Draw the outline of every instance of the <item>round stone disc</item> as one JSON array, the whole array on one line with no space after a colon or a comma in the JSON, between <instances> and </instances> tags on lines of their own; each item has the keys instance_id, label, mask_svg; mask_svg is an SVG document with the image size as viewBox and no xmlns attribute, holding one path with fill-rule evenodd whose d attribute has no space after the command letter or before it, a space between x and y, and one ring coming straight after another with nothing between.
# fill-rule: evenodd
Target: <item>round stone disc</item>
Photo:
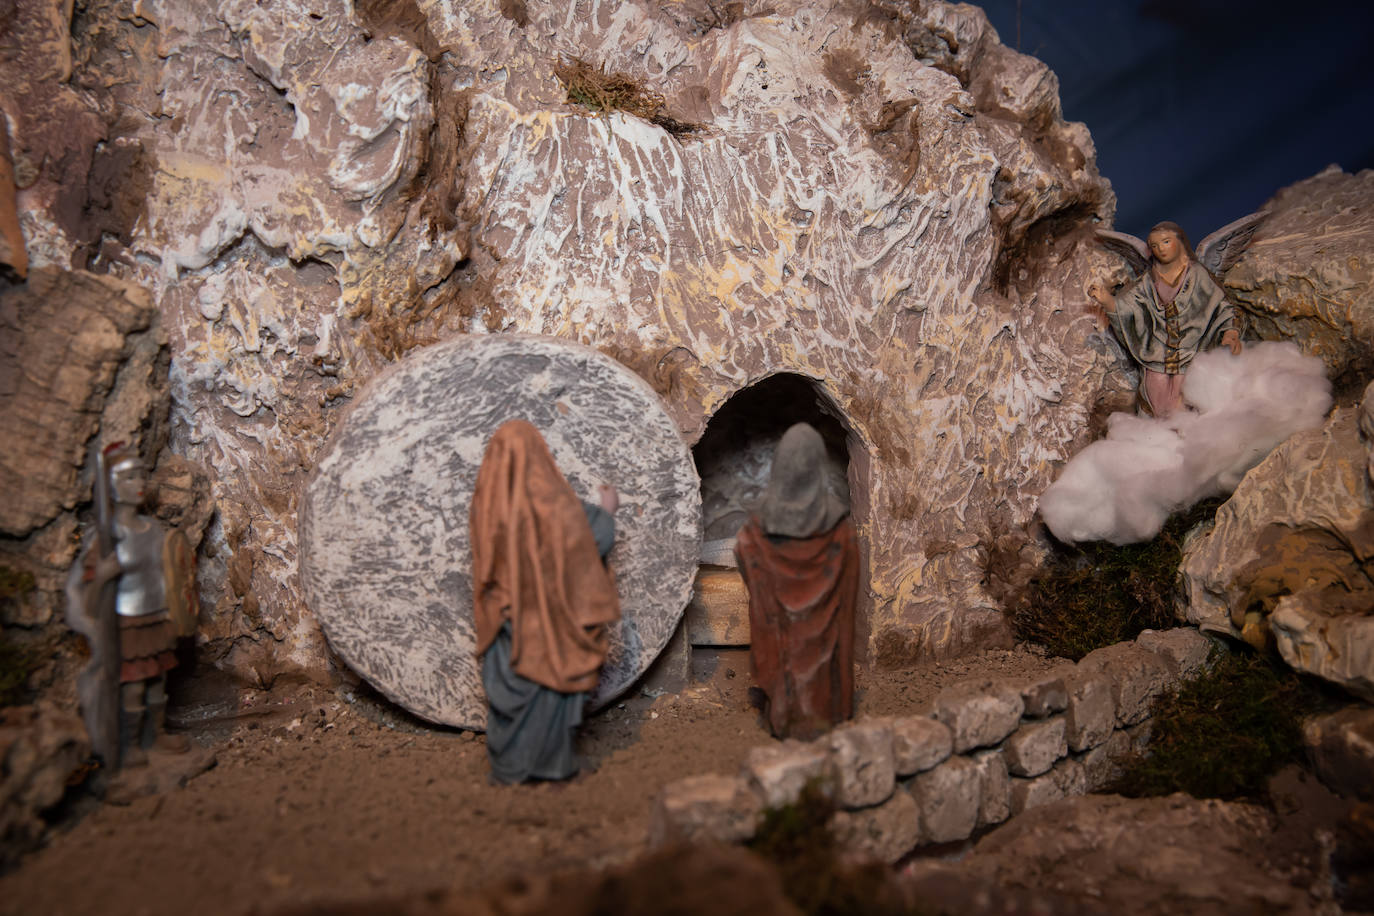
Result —
<instances>
[{"instance_id":1,"label":"round stone disc","mask_svg":"<svg viewBox=\"0 0 1374 916\"><path fill-rule=\"evenodd\" d=\"M526 335L465 336L415 351L367 383L330 439L308 485L299 516L300 566L304 595L336 653L387 697L415 714L440 724L481 729L487 717L472 616L469 508L478 469L490 435L505 421L523 417L541 431L558 465L580 498L595 503L597 483L612 483L620 492L615 546L608 559L616 577L623 618L610 628L610 649L591 703L600 708L629 687L667 645L689 598L700 551L700 489L692 455L652 389L639 377L598 351L559 339Z\"/></svg>"}]
</instances>

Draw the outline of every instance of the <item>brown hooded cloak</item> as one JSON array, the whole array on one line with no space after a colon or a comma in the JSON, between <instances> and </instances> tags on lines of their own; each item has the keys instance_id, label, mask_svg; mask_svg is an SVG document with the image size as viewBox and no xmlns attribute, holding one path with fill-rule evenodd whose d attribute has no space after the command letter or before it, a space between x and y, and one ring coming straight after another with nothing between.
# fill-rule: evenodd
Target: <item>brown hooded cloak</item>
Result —
<instances>
[{"instance_id":1,"label":"brown hooded cloak","mask_svg":"<svg viewBox=\"0 0 1374 916\"><path fill-rule=\"evenodd\" d=\"M511 667L523 678L565 694L594 689L609 644L606 625L619 619L618 599L613 579L601 560L582 505L558 469L540 433L527 421L513 420L502 425L489 441L477 479L470 516L473 569L474 616L479 657L486 652L508 620L511 634Z\"/></svg>"},{"instance_id":2,"label":"brown hooded cloak","mask_svg":"<svg viewBox=\"0 0 1374 916\"><path fill-rule=\"evenodd\" d=\"M768 696L767 718L775 736L809 738L852 715L854 618L859 582L858 541L846 507L825 485L823 441L812 427L800 423L787 431L776 450L769 484L761 509L737 534L736 557L749 594L751 637L750 655L755 682Z\"/></svg>"}]
</instances>

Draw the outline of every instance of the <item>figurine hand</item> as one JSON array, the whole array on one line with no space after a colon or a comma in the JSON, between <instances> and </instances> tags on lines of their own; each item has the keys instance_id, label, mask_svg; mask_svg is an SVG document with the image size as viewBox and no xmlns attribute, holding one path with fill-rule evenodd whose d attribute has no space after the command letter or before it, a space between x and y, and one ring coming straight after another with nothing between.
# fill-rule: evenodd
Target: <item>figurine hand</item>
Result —
<instances>
[{"instance_id":1,"label":"figurine hand","mask_svg":"<svg viewBox=\"0 0 1374 916\"><path fill-rule=\"evenodd\" d=\"M101 585L119 576L122 571L116 554L112 551L95 559L94 564L91 563L90 555L88 555L86 570L87 579L94 582L97 586ZM97 553L93 548L91 555Z\"/></svg>"},{"instance_id":2,"label":"figurine hand","mask_svg":"<svg viewBox=\"0 0 1374 916\"><path fill-rule=\"evenodd\" d=\"M1094 280L1088 287L1086 293L1109 313L1115 312L1115 300L1106 289L1099 281Z\"/></svg>"},{"instance_id":3,"label":"figurine hand","mask_svg":"<svg viewBox=\"0 0 1374 916\"><path fill-rule=\"evenodd\" d=\"M607 484L602 484L598 486L598 495L601 508L609 514L614 514L619 505L619 498L617 490L613 485Z\"/></svg>"},{"instance_id":4,"label":"figurine hand","mask_svg":"<svg viewBox=\"0 0 1374 916\"><path fill-rule=\"evenodd\" d=\"M1222 344L1229 347L1232 355L1240 355L1243 349L1239 333L1234 330L1229 330L1223 334L1221 341Z\"/></svg>"}]
</instances>

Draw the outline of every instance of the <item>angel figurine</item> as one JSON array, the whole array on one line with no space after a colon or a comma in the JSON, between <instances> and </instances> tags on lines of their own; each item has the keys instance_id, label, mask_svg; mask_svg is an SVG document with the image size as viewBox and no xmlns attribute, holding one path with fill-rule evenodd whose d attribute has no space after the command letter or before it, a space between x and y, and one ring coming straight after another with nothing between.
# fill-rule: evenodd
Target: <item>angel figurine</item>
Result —
<instances>
[{"instance_id":1,"label":"angel figurine","mask_svg":"<svg viewBox=\"0 0 1374 916\"><path fill-rule=\"evenodd\" d=\"M1182 229L1176 223L1164 221L1151 228L1146 241L1124 233L1098 229L1099 240L1129 261L1136 279L1113 296L1102 280L1091 282L1086 293L1101 306L1117 336L1142 369L1137 398L1140 412L1163 419L1183 407L1182 386L1188 366L1198 353L1221 345L1238 356L1242 349L1239 314L1213 276L1227 271L1238 259L1269 212L1265 210L1237 220L1205 238L1195 253Z\"/></svg>"}]
</instances>

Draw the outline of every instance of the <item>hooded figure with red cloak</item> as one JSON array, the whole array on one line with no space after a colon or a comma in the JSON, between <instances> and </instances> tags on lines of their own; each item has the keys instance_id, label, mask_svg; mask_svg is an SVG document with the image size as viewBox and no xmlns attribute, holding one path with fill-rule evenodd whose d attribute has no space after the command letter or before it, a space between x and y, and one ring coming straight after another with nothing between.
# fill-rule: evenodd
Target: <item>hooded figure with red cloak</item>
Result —
<instances>
[{"instance_id":1,"label":"hooded figure with red cloak","mask_svg":"<svg viewBox=\"0 0 1374 916\"><path fill-rule=\"evenodd\" d=\"M759 509L738 532L735 551L739 569L748 590L751 634L750 651L754 680L767 697L765 712L771 732L778 737L811 738L852 715L854 618L859 584L859 556L856 535L847 503L830 489L825 471L826 449L820 434L808 424L799 423L786 430L775 451L768 485Z\"/></svg>"}]
</instances>

